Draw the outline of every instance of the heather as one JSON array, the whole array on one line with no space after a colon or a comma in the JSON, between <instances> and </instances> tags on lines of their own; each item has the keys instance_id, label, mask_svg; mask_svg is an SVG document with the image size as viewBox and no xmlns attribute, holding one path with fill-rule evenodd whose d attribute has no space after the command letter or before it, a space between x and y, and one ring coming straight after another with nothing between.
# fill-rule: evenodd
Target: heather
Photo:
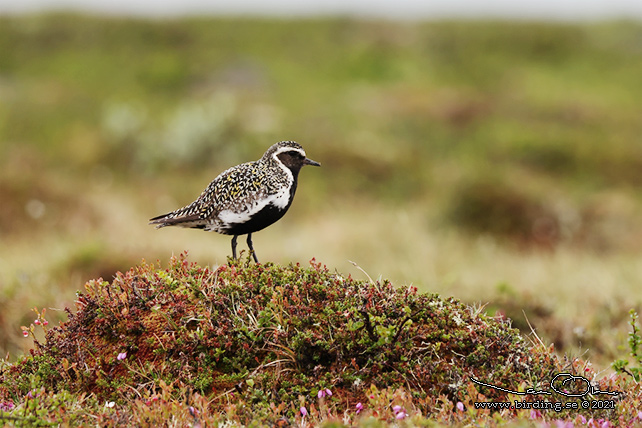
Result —
<instances>
[{"instance_id":1,"label":"heather","mask_svg":"<svg viewBox=\"0 0 642 428\"><path fill-rule=\"evenodd\" d=\"M172 419L181 427L188 423L209 425L223 421L240 424L298 424L331 422L360 425L371 419L380 423L402 419L448 423L496 422L521 417L532 420L596 420L631 423L639 420L634 404L639 392L617 401L617 408L532 413L531 409L494 412L474 408L474 401L536 400L536 396L522 397L472 382L471 377L515 392L533 388L544 390L557 373L571 373L588 379L602 391L629 389L634 385L624 377L602 377L581 359L560 359L548 348L530 338L524 339L506 318L486 316L482 309L434 294L419 293L413 286L396 287L388 281L355 280L312 260L309 266L248 263L250 259L210 268L197 265L184 254L173 258L167 267L143 262L109 282L102 279L90 280L77 298L74 310L67 310L68 319L55 327L47 323L45 310L38 313L32 326L22 328L27 336L39 327L47 333L27 355L3 369L0 379L0 400L14 408L0 415L18 423L82 425L96 420L100 426L133 426ZM559 395L557 401L580 403L581 399Z\"/></svg>"}]
</instances>

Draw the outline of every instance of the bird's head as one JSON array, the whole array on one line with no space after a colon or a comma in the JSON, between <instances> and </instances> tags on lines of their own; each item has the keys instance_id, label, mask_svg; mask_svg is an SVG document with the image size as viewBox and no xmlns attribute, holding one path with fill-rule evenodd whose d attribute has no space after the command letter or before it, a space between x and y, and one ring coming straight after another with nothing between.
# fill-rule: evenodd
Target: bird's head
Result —
<instances>
[{"instance_id":1,"label":"bird's head","mask_svg":"<svg viewBox=\"0 0 642 428\"><path fill-rule=\"evenodd\" d=\"M282 164L291 170L296 175L301 168L306 165L319 166L321 164L306 157L306 154L301 145L293 141L283 141L278 143L277 143L270 147L263 157L271 158Z\"/></svg>"}]
</instances>

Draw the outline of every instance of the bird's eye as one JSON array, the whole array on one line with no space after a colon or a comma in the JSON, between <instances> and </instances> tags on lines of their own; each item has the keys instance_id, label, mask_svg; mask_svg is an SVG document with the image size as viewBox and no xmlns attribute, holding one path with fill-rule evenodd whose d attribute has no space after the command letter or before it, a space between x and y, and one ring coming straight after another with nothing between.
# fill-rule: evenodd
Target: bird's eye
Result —
<instances>
[{"instance_id":1,"label":"bird's eye","mask_svg":"<svg viewBox=\"0 0 642 428\"><path fill-rule=\"evenodd\" d=\"M304 157L300 152L296 151L289 151L288 154L293 157L296 158L302 158Z\"/></svg>"}]
</instances>

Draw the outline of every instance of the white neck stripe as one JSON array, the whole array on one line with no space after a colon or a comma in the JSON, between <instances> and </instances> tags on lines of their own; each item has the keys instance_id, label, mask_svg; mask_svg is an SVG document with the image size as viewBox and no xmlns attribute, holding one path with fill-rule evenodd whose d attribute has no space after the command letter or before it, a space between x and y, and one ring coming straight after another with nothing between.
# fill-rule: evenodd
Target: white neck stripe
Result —
<instances>
[{"instance_id":1,"label":"white neck stripe","mask_svg":"<svg viewBox=\"0 0 642 428\"><path fill-rule=\"evenodd\" d=\"M291 184L293 183L294 179L293 175L289 168L285 166L277 156L281 153L289 151L296 151L300 153L305 157L305 152L301 149L286 146L278 149L274 152L272 156L273 158L286 174L288 178L288 182Z\"/></svg>"}]
</instances>

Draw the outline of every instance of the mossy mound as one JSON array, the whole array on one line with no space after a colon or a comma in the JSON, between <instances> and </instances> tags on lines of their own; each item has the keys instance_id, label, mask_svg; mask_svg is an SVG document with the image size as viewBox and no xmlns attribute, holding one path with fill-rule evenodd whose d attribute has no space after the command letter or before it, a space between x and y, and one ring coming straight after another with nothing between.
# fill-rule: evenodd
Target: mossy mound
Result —
<instances>
[{"instance_id":1,"label":"mossy mound","mask_svg":"<svg viewBox=\"0 0 642 428\"><path fill-rule=\"evenodd\" d=\"M546 348L529 344L506 321L487 316L479 309L432 294L418 294L415 287L394 288L390 282L374 283L345 277L313 261L310 267L234 263L213 269L187 262L185 255L173 258L167 270L144 263L115 278L111 283L99 279L86 283L86 292L78 295L76 314L69 311L69 321L47 331L45 342L37 345L30 355L0 373L0 399L19 401L39 387L44 391L78 394L122 405L163 392L189 402L191 396L207 397L211 412L235 404L234 416L243 424L259 416L268 419L299 417L300 406L332 390L332 406L338 415L355 410L357 403L372 401L375 391L404 390L414 409L424 415L453 410L453 403L461 402L470 407L477 400L509 400L506 392L472 383L470 376L511 391L547 384L557 372L578 370L578 361L565 366ZM592 416L611 416L607 409L586 412Z\"/></svg>"}]
</instances>

